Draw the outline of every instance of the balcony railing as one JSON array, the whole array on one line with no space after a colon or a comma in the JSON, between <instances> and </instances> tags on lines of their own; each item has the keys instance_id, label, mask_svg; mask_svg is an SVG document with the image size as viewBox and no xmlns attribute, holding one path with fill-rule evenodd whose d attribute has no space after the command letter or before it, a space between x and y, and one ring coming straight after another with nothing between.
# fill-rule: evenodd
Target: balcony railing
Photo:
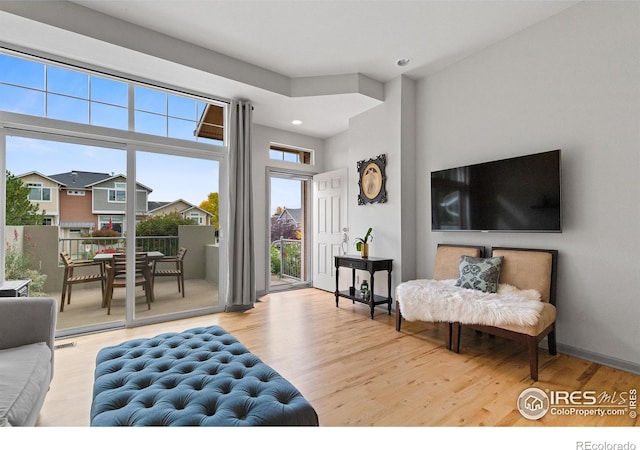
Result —
<instances>
[{"instance_id":1,"label":"balcony railing","mask_svg":"<svg viewBox=\"0 0 640 450\"><path fill-rule=\"evenodd\" d=\"M301 241L290 239L280 239L272 242L271 249L271 273L281 278L286 277L301 281Z\"/></svg>"},{"instance_id":2,"label":"balcony railing","mask_svg":"<svg viewBox=\"0 0 640 450\"><path fill-rule=\"evenodd\" d=\"M126 247L127 238L119 237L83 237L81 238L59 238L59 251L68 253L73 260L87 260L92 258L96 253L112 251L116 249ZM141 237L136 237L136 247L143 251L158 251L167 256L176 256L178 248L178 236L143 236Z\"/></svg>"}]
</instances>

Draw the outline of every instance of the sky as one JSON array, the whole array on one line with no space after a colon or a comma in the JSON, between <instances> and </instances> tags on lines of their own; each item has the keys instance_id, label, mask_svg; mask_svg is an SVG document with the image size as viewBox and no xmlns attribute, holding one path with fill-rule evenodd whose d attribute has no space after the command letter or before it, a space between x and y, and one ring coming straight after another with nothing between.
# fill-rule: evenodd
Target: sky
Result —
<instances>
[{"instance_id":1,"label":"sky","mask_svg":"<svg viewBox=\"0 0 640 450\"><path fill-rule=\"evenodd\" d=\"M301 207L301 181L297 180L278 178L271 178L271 202L270 213L273 214L278 207L286 207L292 209L296 209Z\"/></svg>"}]
</instances>

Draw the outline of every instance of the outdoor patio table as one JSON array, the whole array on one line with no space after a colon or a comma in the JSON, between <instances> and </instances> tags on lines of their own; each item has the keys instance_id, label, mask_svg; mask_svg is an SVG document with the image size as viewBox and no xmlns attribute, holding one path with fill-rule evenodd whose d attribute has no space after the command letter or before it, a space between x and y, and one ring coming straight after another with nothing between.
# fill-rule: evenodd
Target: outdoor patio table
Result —
<instances>
[{"instance_id":1,"label":"outdoor patio table","mask_svg":"<svg viewBox=\"0 0 640 450\"><path fill-rule=\"evenodd\" d=\"M93 258L94 261L98 261L103 263L103 265L109 261L113 259L113 255L117 253L97 253ZM150 260L162 259L164 256L164 254L158 251L150 251L146 252ZM102 307L106 307L105 299L103 296Z\"/></svg>"},{"instance_id":2,"label":"outdoor patio table","mask_svg":"<svg viewBox=\"0 0 640 450\"><path fill-rule=\"evenodd\" d=\"M114 253L97 253L93 258L93 260L97 261L106 262L112 259ZM146 252L150 260L151 259L160 259L164 257L164 254L158 251L148 251L150 252Z\"/></svg>"}]
</instances>

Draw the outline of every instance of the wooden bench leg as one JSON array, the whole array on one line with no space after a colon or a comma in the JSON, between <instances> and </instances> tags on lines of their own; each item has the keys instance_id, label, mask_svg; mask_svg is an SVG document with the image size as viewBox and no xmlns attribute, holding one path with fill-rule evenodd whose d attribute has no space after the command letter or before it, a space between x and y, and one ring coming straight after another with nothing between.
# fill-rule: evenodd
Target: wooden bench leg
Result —
<instances>
[{"instance_id":1,"label":"wooden bench leg","mask_svg":"<svg viewBox=\"0 0 640 450\"><path fill-rule=\"evenodd\" d=\"M452 348L454 352L459 353L460 347L460 343L461 325L459 322L455 322L451 324L452 331L451 329L451 332Z\"/></svg>"},{"instance_id":2,"label":"wooden bench leg","mask_svg":"<svg viewBox=\"0 0 640 450\"><path fill-rule=\"evenodd\" d=\"M401 330L402 315L401 314L399 304L397 300L395 303L396 324L396 330L399 331Z\"/></svg>"},{"instance_id":3,"label":"wooden bench leg","mask_svg":"<svg viewBox=\"0 0 640 450\"><path fill-rule=\"evenodd\" d=\"M547 337L548 346L549 352L552 355L556 355L557 353L556 339L555 324L554 324L552 329L549 333Z\"/></svg>"},{"instance_id":4,"label":"wooden bench leg","mask_svg":"<svg viewBox=\"0 0 640 450\"><path fill-rule=\"evenodd\" d=\"M536 336L528 336L527 341L528 347L528 351L530 363L530 371L531 377L533 381L538 381L538 344Z\"/></svg>"}]
</instances>

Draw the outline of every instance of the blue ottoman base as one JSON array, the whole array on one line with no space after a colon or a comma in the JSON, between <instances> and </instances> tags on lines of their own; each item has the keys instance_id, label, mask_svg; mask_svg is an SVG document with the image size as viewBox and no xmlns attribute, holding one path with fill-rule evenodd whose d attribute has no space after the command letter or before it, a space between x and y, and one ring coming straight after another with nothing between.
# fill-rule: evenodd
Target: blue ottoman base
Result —
<instances>
[{"instance_id":1,"label":"blue ottoman base","mask_svg":"<svg viewBox=\"0 0 640 450\"><path fill-rule=\"evenodd\" d=\"M93 426L319 426L318 415L310 404L292 384L254 355L232 335L218 326L190 329L181 333L165 333L152 338L134 340L100 350L97 356L90 419Z\"/></svg>"}]
</instances>

